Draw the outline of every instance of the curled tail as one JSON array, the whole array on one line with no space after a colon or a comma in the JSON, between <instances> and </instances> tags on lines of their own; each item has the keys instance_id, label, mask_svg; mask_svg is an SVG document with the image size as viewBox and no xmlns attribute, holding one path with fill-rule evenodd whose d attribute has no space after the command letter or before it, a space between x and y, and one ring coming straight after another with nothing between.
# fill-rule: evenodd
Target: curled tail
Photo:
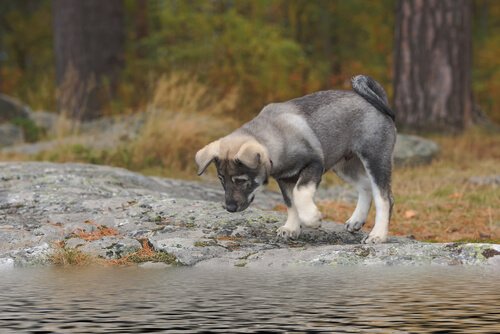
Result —
<instances>
[{"instance_id":1,"label":"curled tail","mask_svg":"<svg viewBox=\"0 0 500 334\"><path fill-rule=\"evenodd\" d=\"M389 108L387 97L385 92L381 85L369 76L361 75L357 75L351 79L351 82L353 90L371 104L378 110L383 113L387 114L395 122L395 115L393 111Z\"/></svg>"}]
</instances>

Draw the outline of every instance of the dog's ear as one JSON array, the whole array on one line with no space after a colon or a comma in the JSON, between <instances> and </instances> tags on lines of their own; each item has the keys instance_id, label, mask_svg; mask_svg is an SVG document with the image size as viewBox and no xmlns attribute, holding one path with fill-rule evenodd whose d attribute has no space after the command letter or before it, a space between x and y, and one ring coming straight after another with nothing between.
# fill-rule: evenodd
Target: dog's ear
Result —
<instances>
[{"instance_id":1,"label":"dog's ear","mask_svg":"<svg viewBox=\"0 0 500 334\"><path fill-rule=\"evenodd\" d=\"M261 162L265 159L267 159L267 153L262 145L254 141L250 141L243 144L240 148L234 159L237 161L239 161L248 167L254 169L260 166Z\"/></svg>"},{"instance_id":2,"label":"dog's ear","mask_svg":"<svg viewBox=\"0 0 500 334\"><path fill-rule=\"evenodd\" d=\"M218 157L220 149L220 139L207 145L196 153L195 160L197 164L198 168L197 175L202 175L213 160Z\"/></svg>"}]
</instances>

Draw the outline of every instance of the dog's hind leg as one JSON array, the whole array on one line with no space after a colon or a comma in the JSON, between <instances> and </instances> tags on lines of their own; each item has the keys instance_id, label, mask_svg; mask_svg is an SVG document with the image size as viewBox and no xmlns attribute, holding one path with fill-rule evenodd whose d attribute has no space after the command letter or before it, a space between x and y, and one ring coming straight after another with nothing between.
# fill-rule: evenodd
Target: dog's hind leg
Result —
<instances>
[{"instance_id":1,"label":"dog's hind leg","mask_svg":"<svg viewBox=\"0 0 500 334\"><path fill-rule=\"evenodd\" d=\"M391 183L392 165L390 152L386 152L386 154L379 152L379 155L370 154L360 157L364 165L370 180L376 211L375 225L372 230L363 242L372 244L385 242L387 239L389 223L393 205L393 199L391 189Z\"/></svg>"},{"instance_id":2,"label":"dog's hind leg","mask_svg":"<svg viewBox=\"0 0 500 334\"><path fill-rule=\"evenodd\" d=\"M350 218L346 222L345 227L347 231L352 232L360 230L365 223L370 209L372 198L371 182L361 161L357 156L353 155L345 159L343 159L333 167L334 172L345 181L353 185L358 192L358 196L356 208Z\"/></svg>"}]
</instances>

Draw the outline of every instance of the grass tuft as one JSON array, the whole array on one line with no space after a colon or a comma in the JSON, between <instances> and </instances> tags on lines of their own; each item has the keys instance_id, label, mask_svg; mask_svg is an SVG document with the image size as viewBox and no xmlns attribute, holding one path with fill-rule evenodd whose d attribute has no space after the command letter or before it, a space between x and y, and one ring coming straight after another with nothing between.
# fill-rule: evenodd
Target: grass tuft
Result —
<instances>
[{"instance_id":1,"label":"grass tuft","mask_svg":"<svg viewBox=\"0 0 500 334\"><path fill-rule=\"evenodd\" d=\"M107 260L106 263L113 265L130 265L147 262L159 262L169 264L178 264L177 259L174 255L164 252L159 251L155 251L147 239L141 240L142 248L135 252L127 255L119 259Z\"/></svg>"},{"instance_id":2,"label":"grass tuft","mask_svg":"<svg viewBox=\"0 0 500 334\"><path fill-rule=\"evenodd\" d=\"M86 266L96 261L93 257L75 248L67 248L64 242L58 242L55 246L55 251L51 255L49 260L53 265L65 267L68 266Z\"/></svg>"},{"instance_id":3,"label":"grass tuft","mask_svg":"<svg viewBox=\"0 0 500 334\"><path fill-rule=\"evenodd\" d=\"M77 237L86 241L91 241L98 240L106 236L115 236L119 235L118 230L108 227L104 225L99 225L93 222L89 221L85 221L85 223L90 225L94 227L94 230L88 231L82 229L78 229L73 232L72 236Z\"/></svg>"}]
</instances>

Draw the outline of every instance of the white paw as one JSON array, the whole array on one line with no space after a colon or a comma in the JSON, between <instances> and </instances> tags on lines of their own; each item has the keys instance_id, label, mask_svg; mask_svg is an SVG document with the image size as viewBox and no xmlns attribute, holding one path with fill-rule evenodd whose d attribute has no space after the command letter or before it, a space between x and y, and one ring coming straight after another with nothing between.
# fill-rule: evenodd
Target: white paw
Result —
<instances>
[{"instance_id":1,"label":"white paw","mask_svg":"<svg viewBox=\"0 0 500 334\"><path fill-rule=\"evenodd\" d=\"M357 221L349 219L345 224L345 228L347 231L352 233L353 232L358 231L362 228L365 223L364 221Z\"/></svg>"},{"instance_id":2,"label":"white paw","mask_svg":"<svg viewBox=\"0 0 500 334\"><path fill-rule=\"evenodd\" d=\"M301 233L300 226L294 227L292 227L285 225L277 229L277 233L278 237L281 237L285 239L297 239Z\"/></svg>"},{"instance_id":3,"label":"white paw","mask_svg":"<svg viewBox=\"0 0 500 334\"><path fill-rule=\"evenodd\" d=\"M367 244L376 244L385 243L387 240L387 235L381 235L383 234L377 235L379 234L374 234L370 233L362 242L362 243Z\"/></svg>"},{"instance_id":4,"label":"white paw","mask_svg":"<svg viewBox=\"0 0 500 334\"><path fill-rule=\"evenodd\" d=\"M309 210L303 211L298 213L300 221L304 224L304 226L311 228L317 228L321 227L321 223L322 215L320 211L315 207L314 208Z\"/></svg>"}]
</instances>

